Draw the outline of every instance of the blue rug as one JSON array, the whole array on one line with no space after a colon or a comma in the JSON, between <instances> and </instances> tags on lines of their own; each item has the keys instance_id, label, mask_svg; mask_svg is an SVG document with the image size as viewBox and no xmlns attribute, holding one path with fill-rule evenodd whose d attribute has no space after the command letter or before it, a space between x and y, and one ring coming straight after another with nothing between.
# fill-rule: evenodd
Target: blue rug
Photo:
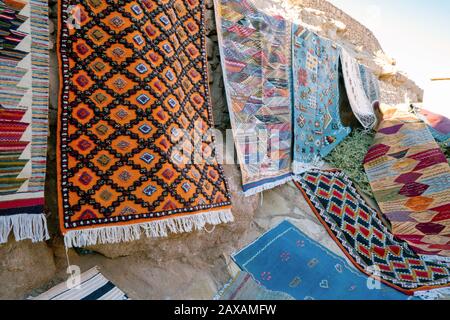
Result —
<instances>
[{"instance_id":1,"label":"blue rug","mask_svg":"<svg viewBox=\"0 0 450 320\"><path fill-rule=\"evenodd\" d=\"M369 289L368 284L375 285L377 280L371 279L349 266L347 262L306 236L288 221L285 221L233 256L234 260L243 270L252 274L254 278L269 290L285 292L298 300L407 300L413 298L380 283L373 289Z\"/></svg>"}]
</instances>

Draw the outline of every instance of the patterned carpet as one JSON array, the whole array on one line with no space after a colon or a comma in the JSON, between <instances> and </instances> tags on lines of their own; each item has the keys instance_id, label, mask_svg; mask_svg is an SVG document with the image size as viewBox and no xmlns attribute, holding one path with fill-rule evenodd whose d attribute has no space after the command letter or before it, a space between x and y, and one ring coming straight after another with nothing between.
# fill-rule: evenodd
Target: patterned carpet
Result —
<instances>
[{"instance_id":1,"label":"patterned carpet","mask_svg":"<svg viewBox=\"0 0 450 320\"><path fill-rule=\"evenodd\" d=\"M354 265L367 275L369 268L377 267L378 276L382 282L410 295L417 291L450 286L450 270L446 264L433 263L425 261L413 251L407 243L395 237L383 223L375 210L366 203L355 188L352 181L343 173L339 171L313 171L302 175L302 181L295 183L309 203L313 211L335 241Z\"/></svg>"},{"instance_id":2,"label":"patterned carpet","mask_svg":"<svg viewBox=\"0 0 450 320\"><path fill-rule=\"evenodd\" d=\"M412 115L397 113L385 116L379 127L372 146L369 150L364 160L364 166L375 197L383 213L392 225L393 234L405 241L418 253L435 255L450 256L450 168L447 160L425 124Z\"/></svg>"},{"instance_id":3,"label":"patterned carpet","mask_svg":"<svg viewBox=\"0 0 450 320\"><path fill-rule=\"evenodd\" d=\"M212 120L206 67L205 30L205 0L152 1L112 1L101 0L89 1L61 0L60 4L59 39L60 66L62 71L58 136L59 203L61 227L67 246L84 246L97 243L111 243L138 239L142 230L148 236L166 236L168 232L185 232L201 229L206 225L233 221L230 209L230 196L222 168L216 161L214 141L210 131Z\"/></svg>"}]
</instances>

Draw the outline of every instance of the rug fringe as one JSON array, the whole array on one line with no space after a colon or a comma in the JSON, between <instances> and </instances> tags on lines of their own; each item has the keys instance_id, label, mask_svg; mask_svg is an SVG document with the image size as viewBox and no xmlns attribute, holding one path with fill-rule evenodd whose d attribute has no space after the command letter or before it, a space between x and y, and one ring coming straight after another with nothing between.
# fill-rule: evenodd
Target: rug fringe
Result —
<instances>
[{"instance_id":1,"label":"rug fringe","mask_svg":"<svg viewBox=\"0 0 450 320\"><path fill-rule=\"evenodd\" d=\"M276 187L284 184L293 180L293 176L289 176L282 179L269 183L264 184L260 186L253 188L243 192L243 193L245 197L249 197L268 190L272 189Z\"/></svg>"},{"instance_id":2,"label":"rug fringe","mask_svg":"<svg viewBox=\"0 0 450 320\"><path fill-rule=\"evenodd\" d=\"M445 287L447 288L441 288L424 291L418 291L414 293L414 296L420 298L424 300L437 300L448 299L450 296L450 287Z\"/></svg>"},{"instance_id":3,"label":"rug fringe","mask_svg":"<svg viewBox=\"0 0 450 320\"><path fill-rule=\"evenodd\" d=\"M298 162L299 161L294 161L292 165L294 174L299 175L304 173L315 169L319 170L324 167L325 162L319 157L315 157L312 162L308 163Z\"/></svg>"},{"instance_id":4,"label":"rug fringe","mask_svg":"<svg viewBox=\"0 0 450 320\"><path fill-rule=\"evenodd\" d=\"M230 209L225 210L209 211L209 212L194 214L188 216L169 218L161 220L153 221L130 225L105 227L68 231L64 236L64 243L67 248L92 246L98 244L110 244L133 241L141 238L143 232L148 238L167 237L169 233L177 233L190 232L194 230L202 230L206 224L217 225L223 223L233 222L234 218Z\"/></svg>"},{"instance_id":5,"label":"rug fringe","mask_svg":"<svg viewBox=\"0 0 450 320\"><path fill-rule=\"evenodd\" d=\"M47 227L47 223L46 218L44 214L15 214L17 215L5 216L0 216L0 244L8 242L9 233L13 232L16 241L30 239L33 243L43 241L49 239L49 235Z\"/></svg>"},{"instance_id":6,"label":"rug fringe","mask_svg":"<svg viewBox=\"0 0 450 320\"><path fill-rule=\"evenodd\" d=\"M439 256L435 255L420 255L421 259L422 259L425 261L434 263L445 264L449 265L450 268L450 257Z\"/></svg>"}]
</instances>

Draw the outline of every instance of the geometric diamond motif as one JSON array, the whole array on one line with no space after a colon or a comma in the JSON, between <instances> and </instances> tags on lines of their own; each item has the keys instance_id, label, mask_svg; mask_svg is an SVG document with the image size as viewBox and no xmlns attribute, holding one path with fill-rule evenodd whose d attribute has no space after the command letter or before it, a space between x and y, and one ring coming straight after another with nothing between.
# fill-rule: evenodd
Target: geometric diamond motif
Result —
<instances>
[{"instance_id":1,"label":"geometric diamond motif","mask_svg":"<svg viewBox=\"0 0 450 320\"><path fill-rule=\"evenodd\" d=\"M445 225L443 225L435 223L421 223L416 225L416 229L420 231L424 234L429 235L436 235L442 232L443 229L445 229Z\"/></svg>"},{"instance_id":2,"label":"geometric diamond motif","mask_svg":"<svg viewBox=\"0 0 450 320\"><path fill-rule=\"evenodd\" d=\"M413 182L411 182L402 187L399 193L401 195L408 197L414 197L422 195L429 187L429 186L424 184Z\"/></svg>"},{"instance_id":3,"label":"geometric diamond motif","mask_svg":"<svg viewBox=\"0 0 450 320\"><path fill-rule=\"evenodd\" d=\"M191 188L191 185L188 183L186 182L182 184L182 187L185 192L189 192Z\"/></svg>"},{"instance_id":4,"label":"geometric diamond motif","mask_svg":"<svg viewBox=\"0 0 450 320\"><path fill-rule=\"evenodd\" d=\"M145 65L141 63L142 64L138 64L136 67L136 71L137 71L141 74L143 74L147 72L148 70L148 69Z\"/></svg>"},{"instance_id":5,"label":"geometric diamond motif","mask_svg":"<svg viewBox=\"0 0 450 320\"><path fill-rule=\"evenodd\" d=\"M418 179L423 175L422 173L414 172L411 172L400 175L399 177L395 179L395 182L406 184L414 182Z\"/></svg>"},{"instance_id":6,"label":"geometric diamond motif","mask_svg":"<svg viewBox=\"0 0 450 320\"><path fill-rule=\"evenodd\" d=\"M145 153L139 158L142 159L144 161L148 164L152 162L154 158L154 156L146 152L147 153Z\"/></svg>"},{"instance_id":7,"label":"geometric diamond motif","mask_svg":"<svg viewBox=\"0 0 450 320\"><path fill-rule=\"evenodd\" d=\"M143 191L146 195L151 196L155 191L156 193L157 188L155 186L151 185L147 186Z\"/></svg>"},{"instance_id":8,"label":"geometric diamond motif","mask_svg":"<svg viewBox=\"0 0 450 320\"><path fill-rule=\"evenodd\" d=\"M152 129L148 124L144 124L140 126L139 129L143 134L148 134Z\"/></svg>"},{"instance_id":9,"label":"geometric diamond motif","mask_svg":"<svg viewBox=\"0 0 450 320\"><path fill-rule=\"evenodd\" d=\"M144 105L151 99L145 94L141 94L141 95L137 97L137 101L143 105Z\"/></svg>"},{"instance_id":10,"label":"geometric diamond motif","mask_svg":"<svg viewBox=\"0 0 450 320\"><path fill-rule=\"evenodd\" d=\"M119 175L120 180L124 181L128 181L132 176L128 171L122 171Z\"/></svg>"},{"instance_id":11,"label":"geometric diamond motif","mask_svg":"<svg viewBox=\"0 0 450 320\"><path fill-rule=\"evenodd\" d=\"M79 178L79 181L84 185L89 185L89 183L93 180L92 176L87 173L88 172L83 172Z\"/></svg>"},{"instance_id":12,"label":"geometric diamond motif","mask_svg":"<svg viewBox=\"0 0 450 320\"><path fill-rule=\"evenodd\" d=\"M97 160L100 165L105 166L112 160L107 156L105 155L101 155Z\"/></svg>"},{"instance_id":13,"label":"geometric diamond motif","mask_svg":"<svg viewBox=\"0 0 450 320\"><path fill-rule=\"evenodd\" d=\"M422 197L418 196L420 197L414 197L408 200L405 204L406 207L414 211L418 212L427 210L434 201L434 199L432 198L426 197Z\"/></svg>"}]
</instances>

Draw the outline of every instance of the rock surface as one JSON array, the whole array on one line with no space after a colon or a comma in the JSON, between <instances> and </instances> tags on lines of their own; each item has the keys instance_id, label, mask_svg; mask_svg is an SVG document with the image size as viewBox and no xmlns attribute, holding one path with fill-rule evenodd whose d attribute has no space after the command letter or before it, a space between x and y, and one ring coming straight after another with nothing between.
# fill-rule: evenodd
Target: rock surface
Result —
<instances>
[{"instance_id":1,"label":"rock surface","mask_svg":"<svg viewBox=\"0 0 450 320\"><path fill-rule=\"evenodd\" d=\"M0 299L17 299L24 298L26 294L35 288L44 285L54 277L56 269L52 250L48 247L46 243L31 243L31 241L21 241L19 242L11 241L8 243L0 246Z\"/></svg>"}]
</instances>

